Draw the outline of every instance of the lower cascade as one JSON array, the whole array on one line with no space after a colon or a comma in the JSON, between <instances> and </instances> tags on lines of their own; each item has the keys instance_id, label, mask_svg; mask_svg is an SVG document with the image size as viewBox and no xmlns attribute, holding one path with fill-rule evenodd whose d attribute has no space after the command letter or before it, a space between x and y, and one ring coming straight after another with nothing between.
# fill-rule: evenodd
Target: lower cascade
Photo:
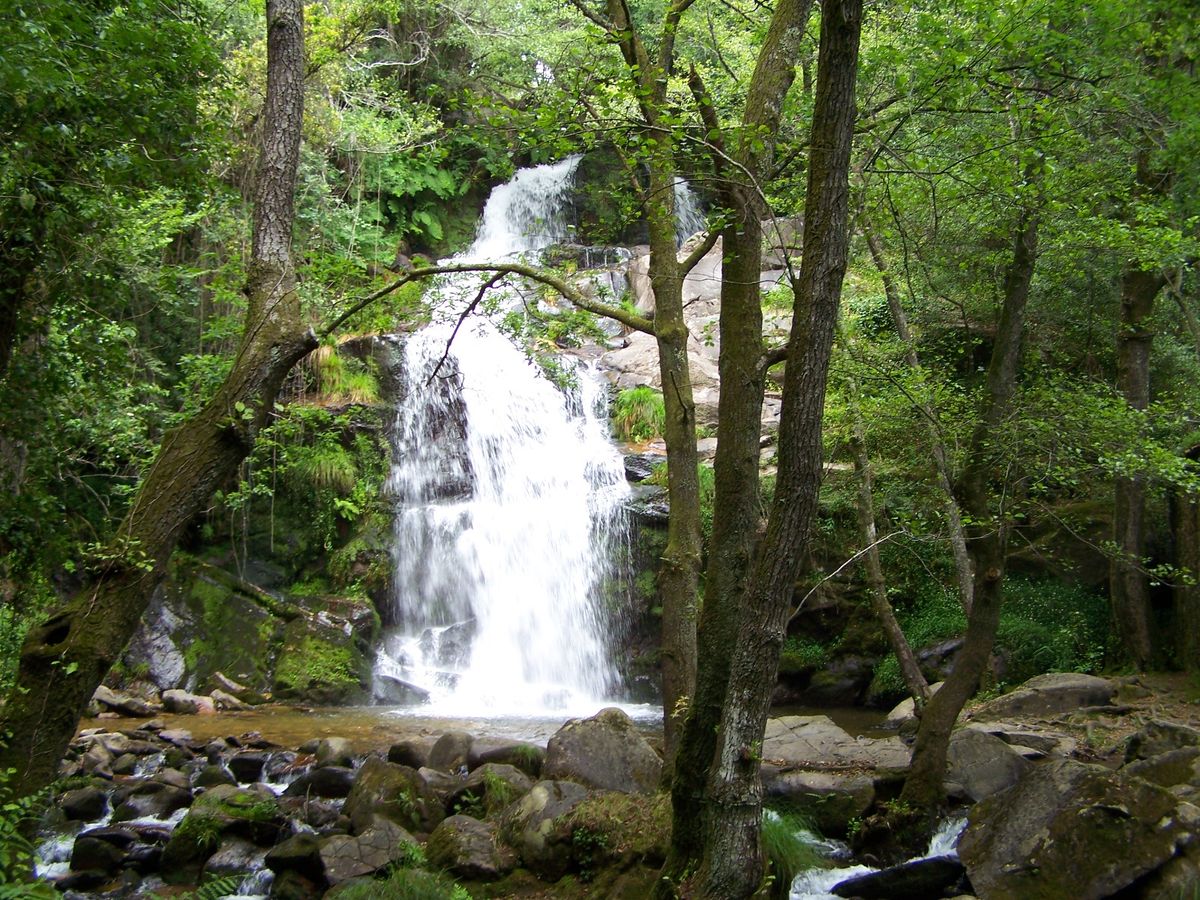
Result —
<instances>
[{"instance_id":1,"label":"lower cascade","mask_svg":"<svg viewBox=\"0 0 1200 900\"><path fill-rule=\"evenodd\" d=\"M460 329L447 354L450 329L432 326L405 341L400 368L401 397L394 434L395 459L388 486L396 501L392 626L377 659L376 688L385 698L389 683L415 687L441 711L458 715L591 710L617 686L607 643L614 617L604 603L603 588L614 585L614 560L625 542L623 504L628 493L621 456L607 437L603 384L596 375L580 367L573 371L576 388L564 394L493 325L481 320Z\"/></svg>"}]
</instances>

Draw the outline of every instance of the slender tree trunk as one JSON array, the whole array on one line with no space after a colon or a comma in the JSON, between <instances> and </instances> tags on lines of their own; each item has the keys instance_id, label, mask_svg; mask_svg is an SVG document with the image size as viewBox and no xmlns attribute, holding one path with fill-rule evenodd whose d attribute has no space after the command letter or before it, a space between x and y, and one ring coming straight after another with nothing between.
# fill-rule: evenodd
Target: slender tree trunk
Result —
<instances>
[{"instance_id":1,"label":"slender tree trunk","mask_svg":"<svg viewBox=\"0 0 1200 900\"><path fill-rule=\"evenodd\" d=\"M876 514L874 506L872 469L867 451L865 426L859 401L859 385L852 375L848 380L849 403L852 422L851 448L858 481L858 495L857 510L860 538L865 549L864 564L867 573L868 591L872 608L881 625L897 658L903 680L920 713L930 695L929 686L921 671L916 658L896 618L888 596L877 540Z\"/></svg>"},{"instance_id":2,"label":"slender tree trunk","mask_svg":"<svg viewBox=\"0 0 1200 900\"><path fill-rule=\"evenodd\" d=\"M954 494L952 471L946 446L938 425L939 419L937 412L928 401L920 403L920 411L927 423L932 456L954 561L960 604L967 614L971 612L974 589L974 569L967 547L966 533L961 509ZM906 364L917 374L923 371L897 285L888 267L881 242L870 222L864 218L860 220L872 259L882 279L890 312L899 337L905 349Z\"/></svg>"},{"instance_id":3,"label":"slender tree trunk","mask_svg":"<svg viewBox=\"0 0 1200 900\"><path fill-rule=\"evenodd\" d=\"M14 768L16 789L30 792L53 780L82 711L135 630L184 528L208 503L215 488L233 476L267 419L280 385L294 364L316 345L315 337L302 323L290 253L294 189L301 133L304 64L302 0L268 0L268 83L263 146L256 193L253 251L247 278L248 309L241 344L230 374L204 409L167 435L107 553L97 561L90 584L29 634L22 649L16 687L3 708L1 725L10 738L0 754L0 769Z\"/></svg>"},{"instance_id":4,"label":"slender tree trunk","mask_svg":"<svg viewBox=\"0 0 1200 900\"><path fill-rule=\"evenodd\" d=\"M1176 566L1188 577L1177 580L1173 589L1175 649L1178 660L1185 670L1192 672L1200 671L1200 497L1177 489L1171 500L1171 514ZM1190 457L1200 456L1200 447L1191 449Z\"/></svg>"},{"instance_id":5,"label":"slender tree trunk","mask_svg":"<svg viewBox=\"0 0 1200 900\"><path fill-rule=\"evenodd\" d=\"M1114 538L1118 554L1110 562L1110 594L1115 630L1120 639L1123 655L1140 671L1150 664L1153 651L1151 640L1149 582L1143 561L1146 478L1142 472L1116 478L1114 489ZM1127 404L1135 410L1144 411L1149 405L1149 359L1153 335L1147 326L1147 320L1152 313L1156 296L1166 282L1160 273L1129 269L1121 276L1120 317L1117 338L1117 386Z\"/></svg>"},{"instance_id":6,"label":"slender tree trunk","mask_svg":"<svg viewBox=\"0 0 1200 900\"><path fill-rule=\"evenodd\" d=\"M919 725L910 768L900 798L919 810L931 811L945 804L944 780L950 736L961 709L975 690L989 662L999 624L1008 535L1005 511L992 509L989 494L993 436L1000 434L1011 408L1020 358L1026 306L1037 259L1038 211L1027 207L1022 213L1016 229L1013 256L1005 275L1003 306L987 374L981 417L972 435L962 481L964 509L975 522L971 535L975 574L973 607L968 617L965 638L951 675L929 700ZM1031 179L1039 176L1036 170L1026 173Z\"/></svg>"},{"instance_id":7,"label":"slender tree trunk","mask_svg":"<svg viewBox=\"0 0 1200 900\"><path fill-rule=\"evenodd\" d=\"M669 894L676 882L699 862L704 847L707 782L726 694L730 659L737 636L739 601L762 517L759 495L759 461L764 380L761 297L762 218L768 213L760 190L770 174L782 104L794 80L795 66L813 0L782 0L777 5L749 87L737 146L733 150L740 166L731 173L720 153L714 155L715 168L726 178L721 194L733 217L722 233L722 267L719 371L721 387L718 409L719 432L715 460L714 517L698 636L699 665L695 690L680 737L672 783L673 824L671 849L659 885L659 895ZM711 118L712 140L719 140L719 125Z\"/></svg>"},{"instance_id":8,"label":"slender tree trunk","mask_svg":"<svg viewBox=\"0 0 1200 900\"><path fill-rule=\"evenodd\" d=\"M823 6L801 269L795 283L794 315L788 350L779 443L779 474L766 532L756 552L741 604L738 634L731 661L728 688L708 784L710 811L706 817L703 862L695 883L700 897L728 899L751 896L760 886L763 870L760 840L762 787L759 775L762 738L792 596L817 502L822 469L821 425L829 360L848 251L848 172L855 114L854 96L862 12L861 0L827 0Z\"/></svg>"},{"instance_id":9,"label":"slender tree trunk","mask_svg":"<svg viewBox=\"0 0 1200 900\"><path fill-rule=\"evenodd\" d=\"M664 744L669 767L673 760L679 733L678 709L688 703L693 695L696 675L696 627L698 583L701 554L699 483L694 400L687 353L688 331L683 313L682 290L683 274L675 246L673 154L651 168L648 219L651 241L650 275L655 297L655 327L665 412L664 440L667 446L668 495L670 511L667 540L658 575L658 587L662 602L662 675L664 706Z\"/></svg>"}]
</instances>

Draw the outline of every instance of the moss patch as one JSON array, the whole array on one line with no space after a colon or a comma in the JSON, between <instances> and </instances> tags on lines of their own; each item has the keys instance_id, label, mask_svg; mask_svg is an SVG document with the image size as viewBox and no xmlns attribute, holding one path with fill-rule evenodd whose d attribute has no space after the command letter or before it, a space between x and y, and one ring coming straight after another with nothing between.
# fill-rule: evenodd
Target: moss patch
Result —
<instances>
[{"instance_id":1,"label":"moss patch","mask_svg":"<svg viewBox=\"0 0 1200 900\"><path fill-rule=\"evenodd\" d=\"M315 621L296 619L286 627L275 672L274 689L281 698L324 704L344 703L358 698L365 687L367 674L365 659L354 643L353 637Z\"/></svg>"}]
</instances>

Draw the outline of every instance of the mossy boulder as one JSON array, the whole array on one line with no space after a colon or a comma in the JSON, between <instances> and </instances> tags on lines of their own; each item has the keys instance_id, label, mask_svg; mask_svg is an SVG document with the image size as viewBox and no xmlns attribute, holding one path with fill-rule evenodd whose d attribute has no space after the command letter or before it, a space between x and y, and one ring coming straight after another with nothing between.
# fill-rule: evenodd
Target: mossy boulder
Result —
<instances>
[{"instance_id":1,"label":"mossy boulder","mask_svg":"<svg viewBox=\"0 0 1200 900\"><path fill-rule=\"evenodd\" d=\"M442 821L430 836L426 846L426 855L431 865L468 879L494 880L512 871L516 863L516 853L500 842L496 825L465 815L454 815Z\"/></svg>"},{"instance_id":2,"label":"mossy boulder","mask_svg":"<svg viewBox=\"0 0 1200 900\"><path fill-rule=\"evenodd\" d=\"M1033 768L1015 786L974 806L957 850L979 895L998 900L1058 900L1065 897L1092 900L1112 896L1173 858L1179 848L1190 839L1188 824L1177 809L1178 801L1168 790L1136 777L1069 760L1053 760Z\"/></svg>"},{"instance_id":3,"label":"mossy boulder","mask_svg":"<svg viewBox=\"0 0 1200 900\"><path fill-rule=\"evenodd\" d=\"M419 772L408 767L386 762L378 757L373 756L367 758L359 769L352 787L343 807L343 812L350 820L356 832L362 832L373 826L376 816L385 818L405 828L428 833L445 817L443 801L432 789Z\"/></svg>"},{"instance_id":4,"label":"mossy boulder","mask_svg":"<svg viewBox=\"0 0 1200 900\"><path fill-rule=\"evenodd\" d=\"M549 741L543 774L546 779L568 779L598 789L652 794L657 790L662 770L662 761L626 713L616 708L608 708L587 719L568 721Z\"/></svg>"},{"instance_id":5,"label":"mossy boulder","mask_svg":"<svg viewBox=\"0 0 1200 900\"><path fill-rule=\"evenodd\" d=\"M242 838L263 848L276 843L284 825L284 819L275 796L264 786L245 789L230 785L218 785L199 796L172 835L163 851L162 868L164 880L170 883L191 883L196 880L208 859L218 848L226 836Z\"/></svg>"},{"instance_id":6,"label":"mossy boulder","mask_svg":"<svg viewBox=\"0 0 1200 900\"><path fill-rule=\"evenodd\" d=\"M288 623L283 630L282 642L275 668L273 686L276 696L281 699L323 705L333 705L357 702L366 698L369 681L369 666L364 653L353 633L328 623L320 617L299 617Z\"/></svg>"},{"instance_id":7,"label":"mossy boulder","mask_svg":"<svg viewBox=\"0 0 1200 900\"><path fill-rule=\"evenodd\" d=\"M273 647L285 622L263 604L256 590L217 568L183 557L172 565L170 574L157 592L123 657L121 669L130 674L144 675L161 690L177 688L192 690L207 688L218 671L260 691L269 685Z\"/></svg>"},{"instance_id":8,"label":"mossy boulder","mask_svg":"<svg viewBox=\"0 0 1200 900\"><path fill-rule=\"evenodd\" d=\"M582 785L567 781L544 781L538 783L516 803L506 810L500 819L500 831L505 842L516 850L527 867L541 875L552 878L559 878L571 868L570 836L558 821L578 805L590 793Z\"/></svg>"},{"instance_id":9,"label":"mossy boulder","mask_svg":"<svg viewBox=\"0 0 1200 900\"><path fill-rule=\"evenodd\" d=\"M558 828L570 836L571 857L581 874L588 876L602 868L615 867L625 870L635 865L659 866L665 860L671 837L671 810L669 796L662 792L650 798L618 792L592 792L558 822Z\"/></svg>"}]
</instances>

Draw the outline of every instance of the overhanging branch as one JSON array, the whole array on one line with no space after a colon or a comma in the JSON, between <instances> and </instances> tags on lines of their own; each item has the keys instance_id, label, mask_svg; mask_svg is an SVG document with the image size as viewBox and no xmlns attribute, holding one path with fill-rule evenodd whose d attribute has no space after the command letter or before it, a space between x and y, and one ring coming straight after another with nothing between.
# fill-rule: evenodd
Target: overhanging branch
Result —
<instances>
[{"instance_id":1,"label":"overhanging branch","mask_svg":"<svg viewBox=\"0 0 1200 900\"><path fill-rule=\"evenodd\" d=\"M390 284L356 302L321 332L321 338L328 337L353 316L374 302L392 293L407 284L433 275L478 272L500 275L511 274L523 276L553 288L559 295L578 308L618 322L636 331L654 335L654 325L651 320L626 309L598 301L585 295L580 289L558 276L539 268L522 263L449 263L418 268L405 273Z\"/></svg>"}]
</instances>

